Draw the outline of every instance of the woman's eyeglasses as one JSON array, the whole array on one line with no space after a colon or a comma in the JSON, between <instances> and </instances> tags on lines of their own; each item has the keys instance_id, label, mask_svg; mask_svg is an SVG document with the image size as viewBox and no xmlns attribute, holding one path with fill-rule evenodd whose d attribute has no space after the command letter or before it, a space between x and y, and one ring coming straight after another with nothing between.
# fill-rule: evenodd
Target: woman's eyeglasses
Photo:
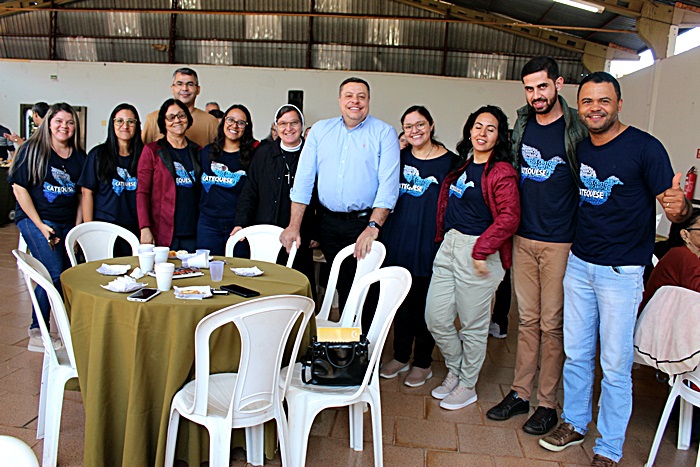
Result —
<instances>
[{"instance_id":1,"label":"woman's eyeglasses","mask_svg":"<svg viewBox=\"0 0 700 467\"><path fill-rule=\"evenodd\" d=\"M179 113L177 114L169 114L165 115L165 119L169 122L173 122L176 120L186 120L187 118L186 114L184 113Z\"/></svg>"},{"instance_id":2,"label":"woman's eyeglasses","mask_svg":"<svg viewBox=\"0 0 700 467\"><path fill-rule=\"evenodd\" d=\"M225 122L229 125L234 125L240 128L245 128L248 124L248 122L241 120L236 120L235 118L231 117L227 117L226 119L225 117Z\"/></svg>"},{"instance_id":3,"label":"woman's eyeglasses","mask_svg":"<svg viewBox=\"0 0 700 467\"><path fill-rule=\"evenodd\" d=\"M402 126L403 129L405 133L410 133L414 128L417 130L422 131L427 126L427 122L426 121L422 121L414 124L406 124Z\"/></svg>"},{"instance_id":4,"label":"woman's eyeglasses","mask_svg":"<svg viewBox=\"0 0 700 467\"><path fill-rule=\"evenodd\" d=\"M114 118L114 123L119 127L120 127L126 124L128 126L135 126L138 122L138 120L132 119L130 118L126 119L118 118Z\"/></svg>"}]
</instances>

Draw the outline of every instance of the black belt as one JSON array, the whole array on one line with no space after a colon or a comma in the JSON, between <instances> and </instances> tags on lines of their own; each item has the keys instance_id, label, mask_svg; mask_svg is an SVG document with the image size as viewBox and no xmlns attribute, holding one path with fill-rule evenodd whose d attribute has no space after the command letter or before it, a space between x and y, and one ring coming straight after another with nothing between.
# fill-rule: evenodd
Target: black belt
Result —
<instances>
[{"instance_id":1,"label":"black belt","mask_svg":"<svg viewBox=\"0 0 700 467\"><path fill-rule=\"evenodd\" d=\"M368 209L364 210L347 212L337 212L329 210L324 207L324 213L330 217L342 220L352 220L359 219L364 217L368 217L372 214L372 209Z\"/></svg>"}]
</instances>

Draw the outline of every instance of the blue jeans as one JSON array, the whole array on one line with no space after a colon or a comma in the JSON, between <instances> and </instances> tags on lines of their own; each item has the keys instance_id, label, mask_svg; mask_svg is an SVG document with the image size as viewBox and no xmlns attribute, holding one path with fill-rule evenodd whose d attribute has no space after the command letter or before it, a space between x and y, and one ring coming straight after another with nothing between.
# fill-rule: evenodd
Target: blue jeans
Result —
<instances>
[{"instance_id":1,"label":"blue jeans","mask_svg":"<svg viewBox=\"0 0 700 467\"><path fill-rule=\"evenodd\" d=\"M233 219L217 218L211 217L204 214L200 214L197 226L197 249L209 249L211 255L223 256L225 252L225 246L232 230L235 225Z\"/></svg>"},{"instance_id":2,"label":"blue jeans","mask_svg":"<svg viewBox=\"0 0 700 467\"><path fill-rule=\"evenodd\" d=\"M609 458L618 463L621 458L626 430L632 408L632 383L631 370L634 356L633 337L637 311L642 295L643 266L601 266L586 262L570 253L564 280L564 347L566 358L563 369L564 391L564 405L563 420L571 424L578 433L585 434L592 418L593 388L597 340L600 335L600 357L603 376L597 428L601 435L593 449L595 453Z\"/></svg>"},{"instance_id":3,"label":"blue jeans","mask_svg":"<svg viewBox=\"0 0 700 467\"><path fill-rule=\"evenodd\" d=\"M75 224L60 224L44 220L44 223L53 228L60 241L52 250L49 246L47 240L31 219L25 218L18 222L18 227L27 244L31 255L42 263L48 271L55 288L62 294L62 289L59 275L71 265L67 255L64 242L67 234ZM35 290L38 303L47 328L50 324L50 305L47 293L38 285ZM32 322L30 329L39 328L35 309L32 313Z\"/></svg>"}]
</instances>

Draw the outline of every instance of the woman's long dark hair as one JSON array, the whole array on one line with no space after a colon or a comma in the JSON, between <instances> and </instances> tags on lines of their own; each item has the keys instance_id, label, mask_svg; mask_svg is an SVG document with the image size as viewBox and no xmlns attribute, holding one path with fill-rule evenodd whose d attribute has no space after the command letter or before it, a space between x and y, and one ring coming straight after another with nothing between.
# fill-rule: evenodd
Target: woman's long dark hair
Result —
<instances>
[{"instance_id":1,"label":"woman's long dark hair","mask_svg":"<svg viewBox=\"0 0 700 467\"><path fill-rule=\"evenodd\" d=\"M141 134L141 124L138 112L133 105L126 103L120 103L111 113L108 123L108 130L107 141L98 147L97 176L101 182L109 184L116 174L117 164L119 156L119 144L116 135L114 119L119 111L124 110L131 111L136 120L134 137L129 141L129 152L134 155L129 171L132 176L135 176L140 156L143 148L143 144Z\"/></svg>"},{"instance_id":2,"label":"woman's long dark hair","mask_svg":"<svg viewBox=\"0 0 700 467\"><path fill-rule=\"evenodd\" d=\"M253 136L253 124L250 112L243 104L234 104L225 111L224 117L219 124L216 137L211 144L210 160L215 162L219 160L220 156L223 151L225 141L224 128L226 124L226 118L231 110L237 109L243 112L246 116L247 124L240 139L239 146L239 162L244 169L247 169L251 161L254 150L255 140Z\"/></svg>"},{"instance_id":3,"label":"woman's long dark hair","mask_svg":"<svg viewBox=\"0 0 700 467\"><path fill-rule=\"evenodd\" d=\"M491 105L486 105L469 115L463 129L462 140L458 143L457 148L458 153L464 160L468 159L469 154L473 147L470 132L474 125L478 116L484 113L488 113L495 117L498 123L498 138L492 154L488 160L485 172L487 175L496 162L506 162L512 164L511 146L508 129L508 121L507 117L499 107Z\"/></svg>"},{"instance_id":4,"label":"woman's long dark hair","mask_svg":"<svg viewBox=\"0 0 700 467\"><path fill-rule=\"evenodd\" d=\"M435 132L434 121L430 113L426 107L419 105L413 105L406 110L403 114L400 119L402 127L405 119L407 115L411 113L416 112L423 116L432 127L430 134L430 139L432 144L439 146L443 146L445 145L435 138ZM407 133L406 135L407 139L408 137Z\"/></svg>"}]
</instances>

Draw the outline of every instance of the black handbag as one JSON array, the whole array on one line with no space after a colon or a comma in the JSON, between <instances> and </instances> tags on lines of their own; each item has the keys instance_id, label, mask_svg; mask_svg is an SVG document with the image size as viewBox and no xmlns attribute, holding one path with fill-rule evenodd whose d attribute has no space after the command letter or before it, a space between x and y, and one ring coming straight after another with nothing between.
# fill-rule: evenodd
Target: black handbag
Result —
<instances>
[{"instance_id":1,"label":"black handbag","mask_svg":"<svg viewBox=\"0 0 700 467\"><path fill-rule=\"evenodd\" d=\"M318 342L315 335L302 362L302 381L306 384L333 386L355 386L361 384L367 370L369 362L369 342L363 334L358 342ZM311 369L311 377L307 379L307 369Z\"/></svg>"}]
</instances>

